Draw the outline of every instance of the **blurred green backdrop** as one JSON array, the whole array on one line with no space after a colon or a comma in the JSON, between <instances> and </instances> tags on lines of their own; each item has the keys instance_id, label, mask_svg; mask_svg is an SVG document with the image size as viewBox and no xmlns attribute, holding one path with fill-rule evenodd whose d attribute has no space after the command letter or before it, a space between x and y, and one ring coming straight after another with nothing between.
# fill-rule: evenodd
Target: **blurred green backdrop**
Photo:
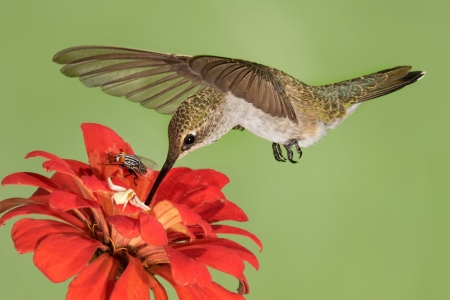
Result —
<instances>
[{"instance_id":1,"label":"blurred green backdrop","mask_svg":"<svg viewBox=\"0 0 450 300\"><path fill-rule=\"evenodd\" d=\"M428 71L424 80L393 94L363 104L358 111L317 145L304 150L304 156L297 165L275 162L270 143L247 132L231 132L215 144L188 155L176 164L196 168L213 168L228 175L232 181L225 189L226 196L240 205L251 220L241 226L257 234L264 244L264 252L257 253L261 266L259 272L248 267L246 273L252 289L247 299L450 299L449 186L449 117L450 103L448 95L450 40L448 14L450 3L443 0L416 1L394 0L364 1L179 1L42 1L2 1L0 12L0 79L1 177L16 171L43 172L40 159L22 160L26 153L33 150L45 150L63 157L86 161L80 127L81 122L97 122L111 127L132 144L136 152L163 164L166 155L168 118L129 102L103 94L100 89L87 89L75 79L69 79L59 73L59 66L51 62L52 56L61 49L72 46L90 44L112 45L184 54L208 54L251 60L278 68L309 84L326 84L355 77L398 65L410 64L417 70ZM33 266L31 254L18 256L9 237L12 222L1 228L0 287L1 299L64 299L68 283L52 284ZM33 188L8 186L0 190L0 198L29 195ZM217 280L234 290L238 283L225 276L218 276ZM251 250L257 252L257 247L245 240L241 240Z\"/></svg>"}]
</instances>

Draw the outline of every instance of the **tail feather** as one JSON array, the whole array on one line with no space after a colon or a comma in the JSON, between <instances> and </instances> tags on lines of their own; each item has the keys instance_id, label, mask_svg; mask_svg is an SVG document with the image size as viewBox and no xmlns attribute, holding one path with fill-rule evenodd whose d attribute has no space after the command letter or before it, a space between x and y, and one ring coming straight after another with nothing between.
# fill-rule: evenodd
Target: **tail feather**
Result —
<instances>
[{"instance_id":1,"label":"tail feather","mask_svg":"<svg viewBox=\"0 0 450 300\"><path fill-rule=\"evenodd\" d=\"M320 99L316 103L319 108L318 110L321 115L321 120L331 128L336 127L339 123L356 109L358 103L373 99L393 92L415 82L424 76L426 72L418 71L414 71L410 72L411 66L400 66L393 68L384 70L368 75L332 84L312 87L315 99Z\"/></svg>"},{"instance_id":2,"label":"tail feather","mask_svg":"<svg viewBox=\"0 0 450 300\"><path fill-rule=\"evenodd\" d=\"M397 67L397 68L381 71L374 74L386 74L388 77L374 88L368 90L366 95L358 99L358 102L361 102L369 100L391 93L400 89L421 79L425 74L425 72L419 71L408 72L412 67ZM392 70L394 72L388 72Z\"/></svg>"},{"instance_id":3,"label":"tail feather","mask_svg":"<svg viewBox=\"0 0 450 300\"><path fill-rule=\"evenodd\" d=\"M324 102L338 102L344 105L349 105L369 100L391 93L417 81L425 75L425 72L419 71L410 72L411 68L410 66L400 66L394 68L383 70L372 74L332 84L314 87L314 90L317 98L324 100Z\"/></svg>"}]
</instances>

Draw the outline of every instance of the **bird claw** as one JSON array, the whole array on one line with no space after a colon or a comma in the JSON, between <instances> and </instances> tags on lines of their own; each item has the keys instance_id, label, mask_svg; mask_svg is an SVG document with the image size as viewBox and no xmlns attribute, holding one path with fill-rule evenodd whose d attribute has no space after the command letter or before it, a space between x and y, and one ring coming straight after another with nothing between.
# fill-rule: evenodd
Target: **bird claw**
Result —
<instances>
[{"instance_id":1,"label":"bird claw","mask_svg":"<svg viewBox=\"0 0 450 300\"><path fill-rule=\"evenodd\" d=\"M302 151L299 145L298 144L298 140L296 139L292 139L294 140L290 140L290 142L284 146L287 152L288 158L288 159L291 163L295 163L299 162L293 159L293 155L292 146L295 146L296 150L299 155L299 160L302 156Z\"/></svg>"},{"instance_id":2,"label":"bird claw","mask_svg":"<svg viewBox=\"0 0 450 300\"><path fill-rule=\"evenodd\" d=\"M291 139L288 144L283 145L285 148L287 152L288 160L292 163L296 163L298 162L293 159L293 152L291 148L293 147L294 145L296 150L299 155L299 160L302 156L302 151L298 143L298 139ZM286 158L283 156L280 144L276 143L273 143L272 146L274 157L277 161L284 162L286 161Z\"/></svg>"},{"instance_id":3,"label":"bird claw","mask_svg":"<svg viewBox=\"0 0 450 300\"><path fill-rule=\"evenodd\" d=\"M277 143L273 143L272 146L274 157L277 161L284 162L286 161L286 158L283 156L280 145Z\"/></svg>"}]
</instances>

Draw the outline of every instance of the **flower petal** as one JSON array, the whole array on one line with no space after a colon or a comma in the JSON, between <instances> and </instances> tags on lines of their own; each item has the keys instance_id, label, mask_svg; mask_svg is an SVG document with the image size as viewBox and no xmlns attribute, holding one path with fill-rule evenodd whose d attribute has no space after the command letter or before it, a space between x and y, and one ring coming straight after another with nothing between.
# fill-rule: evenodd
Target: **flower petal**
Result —
<instances>
[{"instance_id":1,"label":"flower petal","mask_svg":"<svg viewBox=\"0 0 450 300\"><path fill-rule=\"evenodd\" d=\"M151 211L151 214L163 225L164 229L166 229L172 226L177 223L179 223L182 221L181 216L179 212L176 208L172 202L165 200L159 202L155 205Z\"/></svg>"},{"instance_id":2,"label":"flower petal","mask_svg":"<svg viewBox=\"0 0 450 300\"><path fill-rule=\"evenodd\" d=\"M33 258L34 263L39 269L45 275L53 282L62 282L75 275L81 271L89 262L98 248L105 250L109 248L96 240L89 237L70 233L56 233L48 236L42 239L35 251Z\"/></svg>"},{"instance_id":3,"label":"flower petal","mask_svg":"<svg viewBox=\"0 0 450 300\"><path fill-rule=\"evenodd\" d=\"M191 190L188 194L181 198L175 201L179 203L188 206L186 207L194 208L199 205L205 202L213 202L217 200L222 200L227 199L220 189L215 186L210 185L208 186L199 186L196 188Z\"/></svg>"},{"instance_id":4,"label":"flower petal","mask_svg":"<svg viewBox=\"0 0 450 300\"><path fill-rule=\"evenodd\" d=\"M108 300L113 290L118 272L119 261L109 255L104 253L83 269L74 280L70 283L67 295L65 300L77 300L81 299L86 300Z\"/></svg>"},{"instance_id":5,"label":"flower petal","mask_svg":"<svg viewBox=\"0 0 450 300\"><path fill-rule=\"evenodd\" d=\"M48 204L48 201L51 194L52 193L42 188L38 188L29 198L31 200L44 204Z\"/></svg>"},{"instance_id":6,"label":"flower petal","mask_svg":"<svg viewBox=\"0 0 450 300\"><path fill-rule=\"evenodd\" d=\"M246 261L251 265L257 270L259 267L259 263L255 255L250 251L246 248L235 242L231 240L223 238L212 238L206 237L201 239L197 239L191 243L181 244L174 244L173 247L175 249L179 249L193 247L196 245L206 245L204 246L213 245L217 245L222 246L235 251L240 255L242 259Z\"/></svg>"},{"instance_id":7,"label":"flower petal","mask_svg":"<svg viewBox=\"0 0 450 300\"><path fill-rule=\"evenodd\" d=\"M162 277L172 285L176 292L180 300L212 300L203 290L203 289L196 285L180 285L174 280L171 269L169 266L162 265L157 267L151 268L150 269L151 272L156 274ZM222 299L227 299L226 297Z\"/></svg>"},{"instance_id":8,"label":"flower petal","mask_svg":"<svg viewBox=\"0 0 450 300\"><path fill-rule=\"evenodd\" d=\"M208 270L204 264L196 260L190 258L186 256L179 251L173 248L168 246L164 246L170 261L172 273L174 279L177 284L182 285L197 284L203 287L208 285L211 283L212 279L211 275Z\"/></svg>"},{"instance_id":9,"label":"flower petal","mask_svg":"<svg viewBox=\"0 0 450 300\"><path fill-rule=\"evenodd\" d=\"M66 211L78 208L84 208L89 207L94 209L98 208L98 204L96 202L86 199L82 198L77 195L72 194L62 190L56 190L50 195L49 204L52 208L61 210Z\"/></svg>"},{"instance_id":10,"label":"flower petal","mask_svg":"<svg viewBox=\"0 0 450 300\"><path fill-rule=\"evenodd\" d=\"M128 238L132 238L137 237L140 235L140 221L137 219L121 215L115 215L107 218L107 222L116 229L119 233Z\"/></svg>"},{"instance_id":11,"label":"flower petal","mask_svg":"<svg viewBox=\"0 0 450 300\"><path fill-rule=\"evenodd\" d=\"M0 225L2 225L8 220L19 215L38 214L46 215L54 217L60 219L69 223L76 227L77 227L86 232L89 231L88 227L78 218L66 212L59 211L52 208L48 206L39 204L29 204L31 205L26 205L19 207L13 209L4 214L0 219Z\"/></svg>"},{"instance_id":12,"label":"flower petal","mask_svg":"<svg viewBox=\"0 0 450 300\"><path fill-rule=\"evenodd\" d=\"M167 300L169 299L166 291L162 285L152 274L146 273L148 281L149 286L156 300Z\"/></svg>"},{"instance_id":13,"label":"flower petal","mask_svg":"<svg viewBox=\"0 0 450 300\"><path fill-rule=\"evenodd\" d=\"M114 155L120 152L121 148L126 154L134 154L134 153L130 145L123 140L120 136L111 129L103 125L92 123L83 123L81 126L83 133L89 163L94 175L101 180L106 180L109 176L116 171L117 167L107 166L109 159L107 154Z\"/></svg>"},{"instance_id":14,"label":"flower petal","mask_svg":"<svg viewBox=\"0 0 450 300\"><path fill-rule=\"evenodd\" d=\"M5 177L2 181L2 186L14 184L15 185L26 185L39 187L51 192L58 187L48 178L39 174L28 172L18 172L9 175Z\"/></svg>"},{"instance_id":15,"label":"flower petal","mask_svg":"<svg viewBox=\"0 0 450 300\"><path fill-rule=\"evenodd\" d=\"M87 188L83 183L80 177L69 175L65 173L56 172L52 175L51 179L53 183L59 187L59 188L67 191L84 197L88 199L94 199L92 191Z\"/></svg>"},{"instance_id":16,"label":"flower petal","mask_svg":"<svg viewBox=\"0 0 450 300\"><path fill-rule=\"evenodd\" d=\"M255 235L248 231L237 227L226 225L212 225L212 232L218 234L235 234L248 237L249 238L257 244L260 249L260 253L262 251L263 247L262 243Z\"/></svg>"},{"instance_id":17,"label":"flower petal","mask_svg":"<svg viewBox=\"0 0 450 300\"><path fill-rule=\"evenodd\" d=\"M219 190L230 181L224 174L210 169L204 169L202 170L190 170L190 172L185 171L180 174L177 174L176 178L172 179L171 186L171 190L165 199L173 201L176 201L176 199L182 199L191 192L201 187L205 187L211 185L217 187ZM169 172L167 176L171 177ZM164 200L163 198L160 200Z\"/></svg>"},{"instance_id":18,"label":"flower petal","mask_svg":"<svg viewBox=\"0 0 450 300\"><path fill-rule=\"evenodd\" d=\"M117 282L111 295L110 300L124 300L122 299L146 300L150 299L149 284L146 272L142 264L139 259L129 255L129 261L127 266L125 270Z\"/></svg>"},{"instance_id":19,"label":"flower petal","mask_svg":"<svg viewBox=\"0 0 450 300\"><path fill-rule=\"evenodd\" d=\"M15 248L21 254L29 252L35 251L36 247L41 239L51 234L60 233L71 233L78 234L82 233L79 229L64 223L55 220L35 219L26 218L20 220L15 223L12 229L11 233Z\"/></svg>"},{"instance_id":20,"label":"flower petal","mask_svg":"<svg viewBox=\"0 0 450 300\"><path fill-rule=\"evenodd\" d=\"M190 258L195 259L203 263L208 266L220 271L227 273L235 277L240 280L245 280L243 272L245 268L243 260L238 253L231 249L222 246L214 245L195 245L189 246L189 244L184 247L177 248L180 252Z\"/></svg>"},{"instance_id":21,"label":"flower petal","mask_svg":"<svg viewBox=\"0 0 450 300\"><path fill-rule=\"evenodd\" d=\"M84 185L90 190L94 192L101 191L106 191L111 192L106 182L98 179L97 177L93 176L84 176L80 179L82 179Z\"/></svg>"},{"instance_id":22,"label":"flower petal","mask_svg":"<svg viewBox=\"0 0 450 300\"><path fill-rule=\"evenodd\" d=\"M201 219L201 217L199 215L188 208L182 205L174 203L172 203L177 210L181 217L182 221L184 224L189 226L198 224L198 223Z\"/></svg>"},{"instance_id":23,"label":"flower petal","mask_svg":"<svg viewBox=\"0 0 450 300\"><path fill-rule=\"evenodd\" d=\"M200 215L201 215L202 219L210 223L218 222L219 221L230 220L239 222L243 222L248 221L248 217L242 209L234 203L228 200L217 200L210 203L204 203L192 209Z\"/></svg>"},{"instance_id":24,"label":"flower petal","mask_svg":"<svg viewBox=\"0 0 450 300\"><path fill-rule=\"evenodd\" d=\"M200 170L195 170L190 174L184 177L180 180L180 184L187 184L191 186L207 185L211 185L215 186L221 190L225 185L229 183L229 178L225 174L216 171L212 169L198 169Z\"/></svg>"},{"instance_id":25,"label":"flower petal","mask_svg":"<svg viewBox=\"0 0 450 300\"><path fill-rule=\"evenodd\" d=\"M182 167L178 168L174 168L170 170L158 188L153 200L152 201L153 206L161 200L170 200L174 199L171 194L174 190L174 186L185 174L189 173L193 170L188 168ZM154 173L159 173L158 171Z\"/></svg>"},{"instance_id":26,"label":"flower petal","mask_svg":"<svg viewBox=\"0 0 450 300\"><path fill-rule=\"evenodd\" d=\"M141 235L142 238L147 244L157 246L167 245L168 241L166 232L162 224L154 217L148 214L144 213L140 213L139 216Z\"/></svg>"},{"instance_id":27,"label":"flower petal","mask_svg":"<svg viewBox=\"0 0 450 300\"><path fill-rule=\"evenodd\" d=\"M27 198L10 198L8 199L7 199L0 201L0 213L2 213L12 208L26 204L32 204L37 202Z\"/></svg>"},{"instance_id":28,"label":"flower petal","mask_svg":"<svg viewBox=\"0 0 450 300\"><path fill-rule=\"evenodd\" d=\"M79 177L87 176L91 176L93 175L89 165L83 162L77 161L78 160L67 159L63 159L69 166L78 176Z\"/></svg>"},{"instance_id":29,"label":"flower petal","mask_svg":"<svg viewBox=\"0 0 450 300\"><path fill-rule=\"evenodd\" d=\"M212 282L212 284L203 290L209 297L208 299L214 300L215 299L219 300L220 299L241 300L245 300L245 299L242 295L235 293L231 292L224 288L220 285L215 282Z\"/></svg>"},{"instance_id":30,"label":"flower petal","mask_svg":"<svg viewBox=\"0 0 450 300\"><path fill-rule=\"evenodd\" d=\"M32 151L25 156L26 159L32 157L37 157L39 156L47 159L48 160L43 163L43 167L46 172L54 171L66 174L75 177L79 176L72 170L72 169L67 162L55 155L44 151Z\"/></svg>"}]
</instances>

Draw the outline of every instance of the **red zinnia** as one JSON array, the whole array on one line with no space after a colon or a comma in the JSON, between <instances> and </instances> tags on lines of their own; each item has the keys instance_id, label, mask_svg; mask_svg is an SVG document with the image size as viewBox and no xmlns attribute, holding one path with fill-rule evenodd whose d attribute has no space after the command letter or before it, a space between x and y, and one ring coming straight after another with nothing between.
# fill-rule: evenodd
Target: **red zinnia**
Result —
<instances>
[{"instance_id":1,"label":"red zinnia","mask_svg":"<svg viewBox=\"0 0 450 300\"><path fill-rule=\"evenodd\" d=\"M30 198L13 198L0 201L0 213L7 211L0 219L0 224L19 215L38 214L50 216L54 219L38 219L24 218L15 223L12 230L12 238L18 253L35 252L33 259L36 266L53 282L62 282L76 275L69 287L66 299L150 299L150 289L156 299L167 299L167 294L155 275L167 280L174 288L180 299L243 299L242 295L249 292L248 284L244 275L244 260L258 269L258 261L251 252L239 244L228 239L219 238L217 234L235 234L249 237L261 248L261 244L257 237L245 230L233 226L213 224L223 220L248 221L245 213L234 203L226 199L220 189L230 181L224 174L211 170L193 170L186 168L173 168L159 188L148 210L128 204L125 209L111 200L116 193L107 184L108 177L113 179L115 185L122 187L135 203L146 198L158 172L148 168L147 174L138 177L135 184L133 176L124 176L125 168L107 165L109 155L116 155L122 151L128 154L133 154L131 147L109 128L96 124L83 124L82 128L90 165L75 160L63 159L43 151L35 151L28 154L26 158L38 156L46 158L43 166L46 171L55 171L51 179L35 173L20 172L9 175L2 181L3 185L14 184L37 186L37 190ZM236 277L239 281L238 293L230 292L212 280L208 266Z\"/></svg>"}]
</instances>

